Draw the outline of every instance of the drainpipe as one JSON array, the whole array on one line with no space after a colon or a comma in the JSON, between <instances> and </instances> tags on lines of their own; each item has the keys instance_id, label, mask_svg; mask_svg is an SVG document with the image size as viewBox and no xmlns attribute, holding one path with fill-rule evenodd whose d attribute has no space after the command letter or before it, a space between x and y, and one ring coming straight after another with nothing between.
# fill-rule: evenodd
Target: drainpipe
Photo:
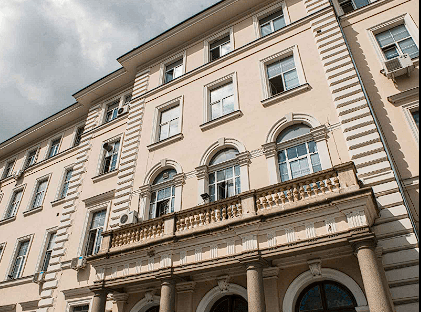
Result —
<instances>
[{"instance_id":1,"label":"drainpipe","mask_svg":"<svg viewBox=\"0 0 421 312\"><path fill-rule=\"evenodd\" d=\"M383 145L393 173L398 186L399 191L401 195L410 220L418 243L419 242L419 238L414 218L411 212L410 207L406 198L405 192L403 186L399 177L400 176L396 167L392 156L389 150L384 136L379 122L376 116L363 82L357 67L354 59L349 45L344 32L338 15L333 4L332 0L329 0L331 7L332 7L337 21L343 38L352 61L354 67L357 74L358 79L361 85L363 93L367 102L369 109L379 133L380 138Z\"/></svg>"}]
</instances>

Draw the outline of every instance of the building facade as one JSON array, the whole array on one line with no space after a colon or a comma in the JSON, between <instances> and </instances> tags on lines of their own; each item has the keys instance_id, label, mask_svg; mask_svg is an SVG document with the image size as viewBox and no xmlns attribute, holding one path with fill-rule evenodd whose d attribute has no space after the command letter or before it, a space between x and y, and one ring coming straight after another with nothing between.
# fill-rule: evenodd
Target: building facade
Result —
<instances>
[{"instance_id":1,"label":"building facade","mask_svg":"<svg viewBox=\"0 0 421 312\"><path fill-rule=\"evenodd\" d=\"M239 311L262 312L336 311L405 312L418 311L419 149L419 81L418 2L399 0L355 1L319 0L293 1L223 0L117 59L121 68L74 94L76 103L0 144L0 311L74 312L200 312Z\"/></svg>"}]
</instances>

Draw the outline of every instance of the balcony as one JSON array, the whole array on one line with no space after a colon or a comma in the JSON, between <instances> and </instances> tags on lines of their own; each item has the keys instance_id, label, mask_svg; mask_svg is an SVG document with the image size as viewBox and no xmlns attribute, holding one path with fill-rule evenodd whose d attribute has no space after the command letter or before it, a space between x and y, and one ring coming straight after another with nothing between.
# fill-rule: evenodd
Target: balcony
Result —
<instances>
[{"instance_id":1,"label":"balcony","mask_svg":"<svg viewBox=\"0 0 421 312\"><path fill-rule=\"evenodd\" d=\"M370 232L370 228L378 214L371 188L361 188L358 183L354 163L348 163L286 182L243 193L227 199L187 209L158 218L103 233L103 239L101 249L97 255L91 257L87 260L96 268L98 281L110 281L130 276L136 279L152 278L157 271L170 268L181 275L203 270L210 264L214 267L231 266L241 262L245 254L257 253L266 260L270 261L280 254L304 253L308 250L327 245L341 247L349 245L349 241L359 235L364 235Z\"/></svg>"}]
</instances>

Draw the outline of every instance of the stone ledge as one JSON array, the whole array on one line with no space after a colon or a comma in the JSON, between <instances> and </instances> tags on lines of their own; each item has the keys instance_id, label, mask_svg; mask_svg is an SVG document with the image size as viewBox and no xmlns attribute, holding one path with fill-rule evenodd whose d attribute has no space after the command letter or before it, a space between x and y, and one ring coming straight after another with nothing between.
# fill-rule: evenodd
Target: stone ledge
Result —
<instances>
[{"instance_id":1,"label":"stone ledge","mask_svg":"<svg viewBox=\"0 0 421 312\"><path fill-rule=\"evenodd\" d=\"M118 169L116 170L114 170L105 174L103 174L93 177L92 178L93 183L96 183L103 180L117 175L119 171Z\"/></svg>"},{"instance_id":2,"label":"stone ledge","mask_svg":"<svg viewBox=\"0 0 421 312\"><path fill-rule=\"evenodd\" d=\"M262 101L261 102L264 107L267 107L271 105L275 104L284 100L302 93L311 89L311 86L307 83L306 83L290 90L282 92L282 93L276 95Z\"/></svg>"},{"instance_id":3,"label":"stone ledge","mask_svg":"<svg viewBox=\"0 0 421 312\"><path fill-rule=\"evenodd\" d=\"M200 129L203 131L205 131L213 128L217 126L238 118L242 116L243 116L243 114L241 110L237 110L229 114L225 115L213 120L200 125Z\"/></svg>"},{"instance_id":4,"label":"stone ledge","mask_svg":"<svg viewBox=\"0 0 421 312\"><path fill-rule=\"evenodd\" d=\"M164 140L148 145L147 147L150 152L154 151L163 147L169 145L178 141L182 140L184 137L182 133L179 133Z\"/></svg>"}]
</instances>

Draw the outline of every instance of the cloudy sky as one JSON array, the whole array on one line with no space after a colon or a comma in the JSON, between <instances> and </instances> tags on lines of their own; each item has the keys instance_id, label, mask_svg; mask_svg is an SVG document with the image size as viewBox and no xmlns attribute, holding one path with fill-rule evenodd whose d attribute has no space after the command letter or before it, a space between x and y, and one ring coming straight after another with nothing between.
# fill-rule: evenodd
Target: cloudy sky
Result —
<instances>
[{"instance_id":1,"label":"cloudy sky","mask_svg":"<svg viewBox=\"0 0 421 312\"><path fill-rule=\"evenodd\" d=\"M120 67L116 58L198 12L214 4L220 0L36 0L0 0L0 143L5 140L67 106L75 103L72 94L89 84Z\"/></svg>"}]
</instances>

